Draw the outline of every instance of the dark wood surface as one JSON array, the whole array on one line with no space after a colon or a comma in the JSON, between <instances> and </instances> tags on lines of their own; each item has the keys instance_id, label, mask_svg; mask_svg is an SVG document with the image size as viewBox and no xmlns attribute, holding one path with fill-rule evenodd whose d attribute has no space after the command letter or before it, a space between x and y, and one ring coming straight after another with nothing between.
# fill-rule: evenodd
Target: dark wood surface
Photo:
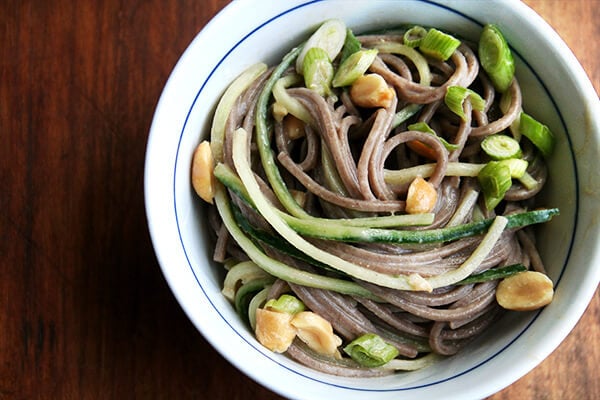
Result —
<instances>
[{"instance_id":1,"label":"dark wood surface","mask_svg":"<svg viewBox=\"0 0 600 400\"><path fill-rule=\"evenodd\" d=\"M281 398L248 379L217 354L188 321L169 290L155 260L146 225L143 198L143 167L146 141L155 105L170 71L192 38L229 1L223 0L177 1L113 1L20 0L0 2L0 228L0 399L277 399ZM492 399L599 399L600 300L597 293L581 321L560 347L536 369ZM599 1L527 0L560 34L571 47L594 82L596 90L600 92Z\"/></svg>"}]
</instances>

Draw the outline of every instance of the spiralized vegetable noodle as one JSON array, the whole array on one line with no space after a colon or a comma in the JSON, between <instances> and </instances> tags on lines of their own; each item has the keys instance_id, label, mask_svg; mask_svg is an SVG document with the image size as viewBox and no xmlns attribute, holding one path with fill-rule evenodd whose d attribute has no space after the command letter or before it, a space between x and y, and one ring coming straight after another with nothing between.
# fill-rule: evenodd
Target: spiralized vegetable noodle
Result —
<instances>
[{"instance_id":1,"label":"spiralized vegetable noodle","mask_svg":"<svg viewBox=\"0 0 600 400\"><path fill-rule=\"evenodd\" d=\"M417 26L374 34L354 35L341 20L329 20L275 66L256 64L239 77L225 93L216 112L209 144L197 147L191 179L200 197L213 204L208 210L215 237L214 259L227 269L223 291L263 345L318 370L344 376L377 376L424 367L441 357L454 355L493 325L506 310L528 310L542 307L552 300L552 286L536 248L535 225L549 221L559 210L539 207L536 197L548 179L546 161L555 146L551 131L523 110L521 91L508 45L495 25L484 27L480 43L470 43L438 29Z\"/></svg>"}]
</instances>

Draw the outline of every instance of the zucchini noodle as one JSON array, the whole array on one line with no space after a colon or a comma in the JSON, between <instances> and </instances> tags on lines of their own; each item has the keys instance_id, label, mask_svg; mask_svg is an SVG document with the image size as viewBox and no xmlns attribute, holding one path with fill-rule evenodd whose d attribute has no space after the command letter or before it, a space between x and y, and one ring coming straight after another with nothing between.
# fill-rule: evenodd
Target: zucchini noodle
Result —
<instances>
[{"instance_id":1,"label":"zucchini noodle","mask_svg":"<svg viewBox=\"0 0 600 400\"><path fill-rule=\"evenodd\" d=\"M203 168L214 177L214 204L208 208L215 239L214 259L227 269L223 292L258 336L263 312L271 312L268 301L291 293L311 312L323 318L343 344L333 353L323 353L287 316L285 328L299 331L284 348L288 356L319 371L350 377L370 377L423 368L457 352L487 330L505 312L496 299L496 289L503 278L526 272L546 273L544 264L536 247L534 225L549 221L559 210L539 207L536 196L548 180L546 162L554 145L550 130L544 125L528 136L514 132L523 114L520 87L514 75L500 90L492 73L498 60L486 56L486 70L478 58L486 52L485 43L468 43L436 30L436 37L443 37L443 48L419 49L420 39L401 31L356 36L339 20L330 21L271 68L261 63L251 67L232 83L217 106L210 136L215 165ZM510 136L511 151L507 160L492 160L480 143L493 135ZM324 46L328 58L306 57L308 46ZM369 343L379 343L389 356L369 355ZM306 70L310 72L319 93L306 87ZM331 85L332 67L343 86ZM340 71L340 64L357 51L370 51L351 58ZM407 27L413 32L428 33L424 27ZM368 53L370 66L356 60ZM452 93L468 93L457 102ZM517 172L509 168L517 164L525 169Z\"/></svg>"}]
</instances>

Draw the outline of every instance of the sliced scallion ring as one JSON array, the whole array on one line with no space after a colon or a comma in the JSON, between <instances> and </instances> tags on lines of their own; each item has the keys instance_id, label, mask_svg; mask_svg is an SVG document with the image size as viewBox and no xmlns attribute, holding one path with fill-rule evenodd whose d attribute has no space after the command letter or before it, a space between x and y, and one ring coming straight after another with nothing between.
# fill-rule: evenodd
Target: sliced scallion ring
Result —
<instances>
[{"instance_id":1,"label":"sliced scallion ring","mask_svg":"<svg viewBox=\"0 0 600 400\"><path fill-rule=\"evenodd\" d=\"M342 63L351 55L360 50L362 46L360 41L356 37L351 29L348 28L347 31L345 41L341 52L340 59L340 63Z\"/></svg>"},{"instance_id":2,"label":"sliced scallion ring","mask_svg":"<svg viewBox=\"0 0 600 400\"><path fill-rule=\"evenodd\" d=\"M498 161L491 161L486 164L478 174L478 180L484 195L485 204L487 209L490 210L494 209L502 200L505 194L512 185L512 179L510 167L505 163Z\"/></svg>"},{"instance_id":3,"label":"sliced scallion ring","mask_svg":"<svg viewBox=\"0 0 600 400\"><path fill-rule=\"evenodd\" d=\"M386 342L378 335L371 333L367 333L354 340L346 346L344 347L344 351L354 360L362 366L371 368L381 366L398 356L399 352L394 346Z\"/></svg>"},{"instance_id":4,"label":"sliced scallion ring","mask_svg":"<svg viewBox=\"0 0 600 400\"><path fill-rule=\"evenodd\" d=\"M444 146L448 151L453 151L459 148L458 145L447 142L444 138L440 136L425 122L421 121L407 126L408 130L411 130L423 132L431 134L437 138Z\"/></svg>"},{"instance_id":5,"label":"sliced scallion ring","mask_svg":"<svg viewBox=\"0 0 600 400\"><path fill-rule=\"evenodd\" d=\"M553 151L555 144L555 140L554 136L548 127L522 111L520 118L519 128L522 135L528 138L540 151L545 158L549 157Z\"/></svg>"},{"instance_id":6,"label":"sliced scallion ring","mask_svg":"<svg viewBox=\"0 0 600 400\"><path fill-rule=\"evenodd\" d=\"M511 178L520 179L525 175L527 168L529 164L526 160L519 158L513 158L509 159L502 160L499 162L507 166L510 170Z\"/></svg>"},{"instance_id":7,"label":"sliced scallion ring","mask_svg":"<svg viewBox=\"0 0 600 400\"><path fill-rule=\"evenodd\" d=\"M327 95L331 93L331 84L334 74L334 69L327 52L323 49L318 47L313 47L306 53L303 65L303 73L305 84L307 88L313 90L323 96Z\"/></svg>"},{"instance_id":8,"label":"sliced scallion ring","mask_svg":"<svg viewBox=\"0 0 600 400\"><path fill-rule=\"evenodd\" d=\"M360 50L352 54L342 62L334 76L332 83L333 87L342 87L351 85L352 83L366 72L373 62L379 51L375 49L369 49L367 50Z\"/></svg>"},{"instance_id":9,"label":"sliced scallion ring","mask_svg":"<svg viewBox=\"0 0 600 400\"><path fill-rule=\"evenodd\" d=\"M467 98L471 101L472 109L479 111L483 111L485 107L485 100L473 90L460 86L449 86L447 89L444 101L447 107L464 121L466 117L464 113L463 104Z\"/></svg>"},{"instance_id":10,"label":"sliced scallion ring","mask_svg":"<svg viewBox=\"0 0 600 400\"><path fill-rule=\"evenodd\" d=\"M403 36L403 40L404 44L410 47L414 48L419 47L423 39L427 34L427 30L421 26L414 26L407 30Z\"/></svg>"},{"instance_id":11,"label":"sliced scallion ring","mask_svg":"<svg viewBox=\"0 0 600 400\"><path fill-rule=\"evenodd\" d=\"M306 308L303 302L296 297L288 294L282 294L279 298L275 299L274 298L269 300L265 303L264 308L270 310L278 312L283 312L288 313L294 315L305 310Z\"/></svg>"},{"instance_id":12,"label":"sliced scallion ring","mask_svg":"<svg viewBox=\"0 0 600 400\"><path fill-rule=\"evenodd\" d=\"M310 37L304 45L296 60L296 72L302 73L306 54L312 47L318 47L326 51L330 60L334 60L343 48L347 32L347 28L344 22L338 19L331 19L324 22Z\"/></svg>"},{"instance_id":13,"label":"sliced scallion ring","mask_svg":"<svg viewBox=\"0 0 600 400\"><path fill-rule=\"evenodd\" d=\"M504 37L498 27L492 24L487 24L484 27L479 40L478 51L482 68L486 71L494 86L500 92L505 92L510 85L514 77L515 67L513 55Z\"/></svg>"},{"instance_id":14,"label":"sliced scallion ring","mask_svg":"<svg viewBox=\"0 0 600 400\"><path fill-rule=\"evenodd\" d=\"M500 134L495 134L486 137L481 143L481 147L488 156L494 160L502 160L521 157L522 153L519 143L514 139L512 137Z\"/></svg>"},{"instance_id":15,"label":"sliced scallion ring","mask_svg":"<svg viewBox=\"0 0 600 400\"><path fill-rule=\"evenodd\" d=\"M427 55L440 60L445 61L450 57L459 46L461 42L459 40L452 36L436 29L430 28L419 44L420 51Z\"/></svg>"}]
</instances>

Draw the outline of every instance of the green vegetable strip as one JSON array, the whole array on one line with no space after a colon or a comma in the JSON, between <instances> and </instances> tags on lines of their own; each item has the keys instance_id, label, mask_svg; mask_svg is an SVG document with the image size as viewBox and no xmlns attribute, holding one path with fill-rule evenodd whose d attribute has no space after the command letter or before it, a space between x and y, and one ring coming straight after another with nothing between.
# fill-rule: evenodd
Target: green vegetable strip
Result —
<instances>
[{"instance_id":1,"label":"green vegetable strip","mask_svg":"<svg viewBox=\"0 0 600 400\"><path fill-rule=\"evenodd\" d=\"M236 289L240 281L243 284L255 279L263 278L267 278L269 275L259 267L253 261L244 261L233 266L227 273L223 285L222 293L227 299L234 301Z\"/></svg>"},{"instance_id":2,"label":"green vegetable strip","mask_svg":"<svg viewBox=\"0 0 600 400\"><path fill-rule=\"evenodd\" d=\"M288 75L277 80L273 87L272 93L277 103L285 108L289 114L294 116L307 124L314 125L314 122L312 117L306 108L296 99L292 97L287 93L286 88L302 82L302 76L298 75Z\"/></svg>"},{"instance_id":3,"label":"green vegetable strip","mask_svg":"<svg viewBox=\"0 0 600 400\"><path fill-rule=\"evenodd\" d=\"M398 185L406 184L411 182L418 176L425 178L430 177L436 169L437 165L436 163L429 163L399 170L384 170L384 176L385 182L389 184ZM461 176L476 177L485 164L480 164L456 162L449 162L447 168L445 175L448 176Z\"/></svg>"},{"instance_id":4,"label":"green vegetable strip","mask_svg":"<svg viewBox=\"0 0 600 400\"><path fill-rule=\"evenodd\" d=\"M523 175L522 177L518 178L519 182L528 190L532 190L537 189L537 188L540 183L532 176L526 171Z\"/></svg>"},{"instance_id":5,"label":"green vegetable strip","mask_svg":"<svg viewBox=\"0 0 600 400\"><path fill-rule=\"evenodd\" d=\"M267 65L263 63L259 63L252 66L247 69L229 85L219 102L216 109L211 128L211 150L216 163L223 160L223 147L225 127L226 121L236 100L250 85L258 77L267 70Z\"/></svg>"},{"instance_id":6,"label":"green vegetable strip","mask_svg":"<svg viewBox=\"0 0 600 400\"><path fill-rule=\"evenodd\" d=\"M386 43L377 44L373 47L382 52L403 55L410 59L416 67L419 74L420 81L419 83L424 86L430 86L431 82L431 72L427 61L424 56L414 49L404 44L391 42L384 42Z\"/></svg>"},{"instance_id":7,"label":"green vegetable strip","mask_svg":"<svg viewBox=\"0 0 600 400\"><path fill-rule=\"evenodd\" d=\"M526 271L528 269L521 264L514 264L506 267L498 268L491 269L477 274L474 274L456 283L456 285L463 285L483 282L505 278L520 272Z\"/></svg>"},{"instance_id":8,"label":"green vegetable strip","mask_svg":"<svg viewBox=\"0 0 600 400\"><path fill-rule=\"evenodd\" d=\"M248 310L248 317L249 321L252 331L255 331L256 325L256 310L261 307L263 303L267 300L269 292L271 285L269 285L252 297L252 299L249 303Z\"/></svg>"},{"instance_id":9,"label":"green vegetable strip","mask_svg":"<svg viewBox=\"0 0 600 400\"><path fill-rule=\"evenodd\" d=\"M479 245L462 265L458 268L440 275L428 278L429 283L435 288L451 285L466 278L474 272L479 265L483 262L494 246L502 234L504 230L508 225L508 221L507 217L497 216L494 220L486 235Z\"/></svg>"},{"instance_id":10,"label":"green vegetable strip","mask_svg":"<svg viewBox=\"0 0 600 400\"><path fill-rule=\"evenodd\" d=\"M237 313L241 316L244 321L250 322L249 315L249 306L252 298L266 287L272 285L275 279L274 277L270 276L267 278L263 278L255 279L243 284L236 292L234 302L234 306Z\"/></svg>"},{"instance_id":11,"label":"green vegetable strip","mask_svg":"<svg viewBox=\"0 0 600 400\"><path fill-rule=\"evenodd\" d=\"M384 217L333 220L310 217L306 219L297 218L276 210L278 217L282 219L300 234L332 240L402 243L432 243L450 241L481 234L485 232L492 223L492 218L447 228L428 230L415 231L367 228L349 225L352 223L377 219L396 218L400 219L403 215ZM531 211L507 216L509 223L509 228L520 227L549 221L553 216L558 214L558 209L544 209ZM223 177L223 171L229 171L226 167L220 168L218 164L214 175L226 186L233 188L234 192L244 192L242 199L250 200L250 196L236 176ZM235 179L235 184L231 181Z\"/></svg>"},{"instance_id":12,"label":"green vegetable strip","mask_svg":"<svg viewBox=\"0 0 600 400\"><path fill-rule=\"evenodd\" d=\"M479 197L479 191L473 188L470 188L463 197L463 200L460 202L453 215L446 225L448 227L457 226L463 223L470 215Z\"/></svg>"},{"instance_id":13,"label":"green vegetable strip","mask_svg":"<svg viewBox=\"0 0 600 400\"><path fill-rule=\"evenodd\" d=\"M295 200L287 188L278 170L270 144L270 132L267 121L267 117L269 105L269 101L274 85L291 64L303 48L301 46L294 49L285 56L280 64L276 67L259 96L256 107L255 126L256 124L256 140L262 164L270 184L275 194L283 206L292 214L299 217L308 217L309 215Z\"/></svg>"},{"instance_id":14,"label":"green vegetable strip","mask_svg":"<svg viewBox=\"0 0 600 400\"><path fill-rule=\"evenodd\" d=\"M279 236L271 234L262 230L258 229L251 225L249 221L242 214L240 210L234 205L232 205L233 214L236 222L241 229L257 241L261 242L276 249L282 253L311 265L327 270L333 271L333 268L330 267L313 259L307 255L299 251Z\"/></svg>"},{"instance_id":15,"label":"green vegetable strip","mask_svg":"<svg viewBox=\"0 0 600 400\"><path fill-rule=\"evenodd\" d=\"M244 252L259 266L269 274L283 280L305 286L333 291L345 294L352 295L378 300L372 293L354 282L337 279L310 273L292 268L285 264L269 257L260 250L242 231L235 222L225 190L222 186L217 186L215 193L215 203L224 224L232 237Z\"/></svg>"},{"instance_id":16,"label":"green vegetable strip","mask_svg":"<svg viewBox=\"0 0 600 400\"><path fill-rule=\"evenodd\" d=\"M328 188L332 191L340 195L347 197L348 193L340 177L336 167L335 162L332 155L328 148L324 139L321 139L321 163L323 170L323 177Z\"/></svg>"},{"instance_id":17,"label":"green vegetable strip","mask_svg":"<svg viewBox=\"0 0 600 400\"><path fill-rule=\"evenodd\" d=\"M398 111L395 115L393 123L391 128L394 129L398 127L398 126L406 121L417 113L422 109L423 105L419 104L410 104Z\"/></svg>"},{"instance_id":18,"label":"green vegetable strip","mask_svg":"<svg viewBox=\"0 0 600 400\"><path fill-rule=\"evenodd\" d=\"M416 231L368 228L338 224L333 223L326 224L305 219L301 219L277 213L281 218L293 229L301 235L330 240L357 242L376 242L406 244L417 244L446 242L482 234L492 225L494 219L488 219L452 227ZM558 214L558 209L545 209L524 212L507 216L511 228L541 223L549 221L553 216Z\"/></svg>"}]
</instances>

